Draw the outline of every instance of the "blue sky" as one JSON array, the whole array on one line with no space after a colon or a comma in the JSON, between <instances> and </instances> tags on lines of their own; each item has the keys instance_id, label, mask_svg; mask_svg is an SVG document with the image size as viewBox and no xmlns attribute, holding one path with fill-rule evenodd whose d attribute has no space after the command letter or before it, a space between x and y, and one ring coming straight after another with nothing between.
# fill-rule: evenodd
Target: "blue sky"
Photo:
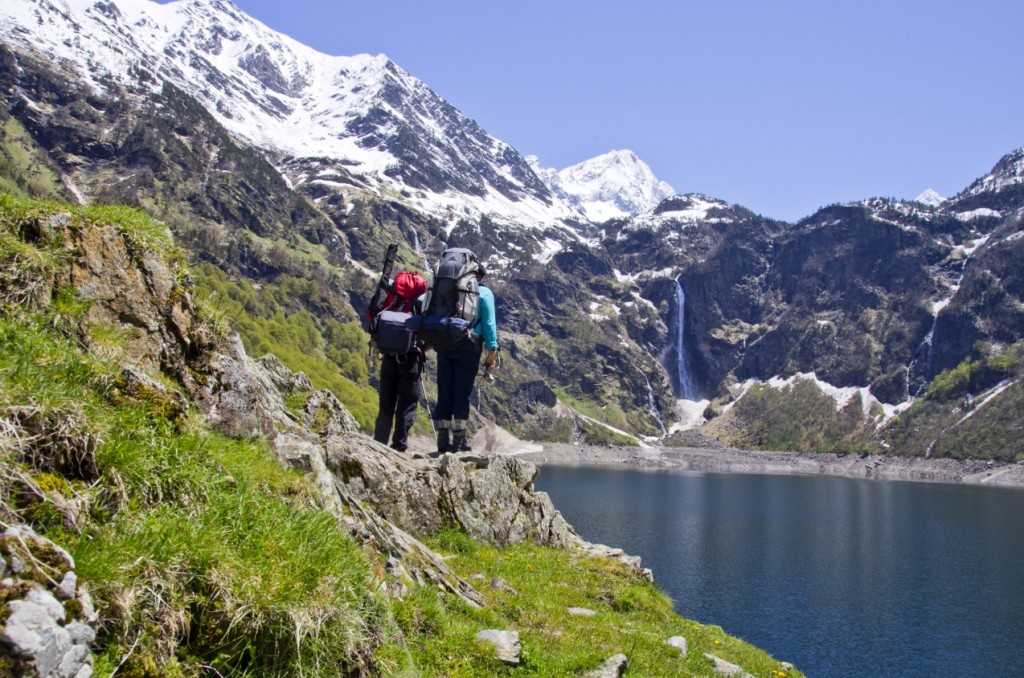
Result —
<instances>
[{"instance_id":1,"label":"blue sky","mask_svg":"<svg viewBox=\"0 0 1024 678\"><path fill-rule=\"evenodd\" d=\"M696 192L740 204L766 216L794 221L828 204L881 196L912 199L928 187L949 198L988 172L1002 155L1024 146L1024 3L1019 0L886 0L839 1L707 0L700 2L660 0L432 0L363 0L359 2L315 0L233 0L243 11L278 31L329 55L385 54L487 130L525 155L537 154L543 166L561 169L614 149L631 149L679 193Z\"/></svg>"}]
</instances>

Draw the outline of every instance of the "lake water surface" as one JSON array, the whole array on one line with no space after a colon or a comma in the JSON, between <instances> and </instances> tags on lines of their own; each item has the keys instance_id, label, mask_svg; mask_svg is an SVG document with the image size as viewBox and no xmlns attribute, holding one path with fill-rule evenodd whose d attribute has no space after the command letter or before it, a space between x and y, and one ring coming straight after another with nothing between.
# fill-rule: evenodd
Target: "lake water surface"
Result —
<instances>
[{"instance_id":1,"label":"lake water surface","mask_svg":"<svg viewBox=\"0 0 1024 678\"><path fill-rule=\"evenodd\" d=\"M614 468L542 466L535 488L549 493L556 506L585 540L624 548L653 570L657 584L672 597L681 616L722 627L729 633L766 650L777 659L791 662L812 678L849 677L1024 676L1024 490L806 476L703 474Z\"/></svg>"}]
</instances>

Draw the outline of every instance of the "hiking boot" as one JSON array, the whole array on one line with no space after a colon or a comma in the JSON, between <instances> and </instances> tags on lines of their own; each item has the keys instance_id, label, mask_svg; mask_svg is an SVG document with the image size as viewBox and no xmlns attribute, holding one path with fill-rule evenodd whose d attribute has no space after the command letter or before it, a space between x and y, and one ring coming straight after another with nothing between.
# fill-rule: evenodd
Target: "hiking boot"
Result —
<instances>
[{"instance_id":1,"label":"hiking boot","mask_svg":"<svg viewBox=\"0 0 1024 678\"><path fill-rule=\"evenodd\" d=\"M437 450L436 457L449 451L450 451L450 444L449 429L445 428L437 430ZM436 456L432 454L431 456Z\"/></svg>"},{"instance_id":2,"label":"hiking boot","mask_svg":"<svg viewBox=\"0 0 1024 678\"><path fill-rule=\"evenodd\" d=\"M464 432L453 433L451 449L454 452L466 452L471 451L471 446Z\"/></svg>"}]
</instances>

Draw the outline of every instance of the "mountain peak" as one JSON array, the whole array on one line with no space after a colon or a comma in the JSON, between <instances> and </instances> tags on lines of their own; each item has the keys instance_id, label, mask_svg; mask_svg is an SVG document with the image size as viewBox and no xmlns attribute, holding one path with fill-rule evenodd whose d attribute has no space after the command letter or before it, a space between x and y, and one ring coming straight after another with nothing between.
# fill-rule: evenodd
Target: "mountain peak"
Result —
<instances>
[{"instance_id":1,"label":"mountain peak","mask_svg":"<svg viewBox=\"0 0 1024 678\"><path fill-rule=\"evenodd\" d=\"M632 150L622 149L608 152L559 171L541 168L534 157L530 161L534 170L548 185L554 193L576 207L589 219L596 222L640 214L653 208L664 199L675 194L674 189L666 182L658 180L648 165L641 160Z\"/></svg>"},{"instance_id":2,"label":"mountain peak","mask_svg":"<svg viewBox=\"0 0 1024 678\"><path fill-rule=\"evenodd\" d=\"M931 188L927 188L916 197L914 201L930 207L936 207L945 202L946 198L942 196L937 192Z\"/></svg>"}]
</instances>

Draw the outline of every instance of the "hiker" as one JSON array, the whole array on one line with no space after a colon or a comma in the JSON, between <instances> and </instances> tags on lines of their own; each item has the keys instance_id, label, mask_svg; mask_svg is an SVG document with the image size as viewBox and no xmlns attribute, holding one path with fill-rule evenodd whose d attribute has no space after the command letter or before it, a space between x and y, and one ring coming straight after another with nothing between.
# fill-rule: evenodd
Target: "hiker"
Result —
<instances>
[{"instance_id":1,"label":"hiker","mask_svg":"<svg viewBox=\"0 0 1024 678\"><path fill-rule=\"evenodd\" d=\"M473 326L473 340L459 347L437 351L437 403L433 412L434 425L437 433L437 451L430 456L438 456L447 452L467 451L471 449L467 439L467 432L469 413L469 401L476 377L482 363L487 375L491 375L496 368L499 349L494 295L491 290L481 283L487 272L482 264L477 264L475 272L478 294L477 319Z\"/></svg>"},{"instance_id":2,"label":"hiker","mask_svg":"<svg viewBox=\"0 0 1024 678\"><path fill-rule=\"evenodd\" d=\"M424 345L409 333L409 339L396 350L388 350L380 345L382 340L378 340L381 358L379 393L379 407L374 429L374 440L386 445L392 432L390 447L402 453L407 450L409 432L413 424L422 389L421 378L426 358ZM391 315L400 318L406 314L415 315L421 313L427 283L418 273L403 271L395 276L394 280L388 281L389 294L375 322L383 332ZM395 333L405 331L404 324L397 326Z\"/></svg>"}]
</instances>

